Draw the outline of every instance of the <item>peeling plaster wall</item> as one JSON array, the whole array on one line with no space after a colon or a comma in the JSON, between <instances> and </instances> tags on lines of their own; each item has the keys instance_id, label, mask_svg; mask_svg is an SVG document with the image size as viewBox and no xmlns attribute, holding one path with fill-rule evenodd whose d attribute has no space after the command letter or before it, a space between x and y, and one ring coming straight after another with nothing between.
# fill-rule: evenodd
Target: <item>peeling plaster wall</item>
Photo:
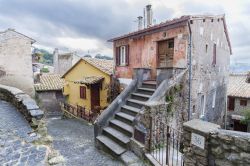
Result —
<instances>
[{"instance_id":1,"label":"peeling plaster wall","mask_svg":"<svg viewBox=\"0 0 250 166\"><path fill-rule=\"evenodd\" d=\"M8 31L2 32L0 34L0 82L1 84L16 87L22 90L26 93L32 96L34 95L33 78L32 64L31 45L31 40L28 38L16 32L11 30L6 30Z\"/></svg>"},{"instance_id":2,"label":"peeling plaster wall","mask_svg":"<svg viewBox=\"0 0 250 166\"><path fill-rule=\"evenodd\" d=\"M225 114L226 106L226 93L228 81L229 71L230 53L227 40L225 35L223 21L220 19L213 19L213 23L211 19L206 19L205 22L201 19L199 20L193 20L193 24L191 24L192 34L192 98L193 118L201 118L201 112L203 105L206 112L202 118L205 120L219 124L223 124L223 119ZM212 65L213 57L213 44L216 43L217 47L217 52L216 65L214 66ZM204 106L201 102L201 96L204 95L205 99ZM214 108L213 105L214 100L215 102ZM207 52L206 49L206 43L207 45Z\"/></svg>"},{"instance_id":3,"label":"peeling plaster wall","mask_svg":"<svg viewBox=\"0 0 250 166\"><path fill-rule=\"evenodd\" d=\"M128 38L115 41L113 46L114 50L114 55L116 55L115 51L117 47L124 45L129 45L129 66L116 66L116 75L120 78L132 78L133 68L152 68L152 77L156 79L157 57L157 41L165 40L173 38L175 39L174 57L173 62L173 67L182 68L186 68L186 58L188 34L187 27L186 27L181 27L168 30L162 30L162 31L147 35L138 38L128 39Z\"/></svg>"}]
</instances>

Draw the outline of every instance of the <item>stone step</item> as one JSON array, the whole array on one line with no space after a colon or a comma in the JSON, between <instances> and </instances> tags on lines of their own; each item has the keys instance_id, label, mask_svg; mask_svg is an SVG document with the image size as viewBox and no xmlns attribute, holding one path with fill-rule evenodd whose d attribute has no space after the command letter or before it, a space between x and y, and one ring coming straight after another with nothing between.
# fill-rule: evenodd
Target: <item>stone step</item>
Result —
<instances>
[{"instance_id":1,"label":"stone step","mask_svg":"<svg viewBox=\"0 0 250 166\"><path fill-rule=\"evenodd\" d=\"M148 80L150 81L145 81L142 83L142 87L145 88L149 88L156 89L157 85L156 81L154 81Z\"/></svg>"},{"instance_id":2,"label":"stone step","mask_svg":"<svg viewBox=\"0 0 250 166\"><path fill-rule=\"evenodd\" d=\"M122 112L118 112L117 114L116 112L116 118L123 121L123 122L132 124L135 118L135 117L126 113Z\"/></svg>"},{"instance_id":3,"label":"stone step","mask_svg":"<svg viewBox=\"0 0 250 166\"><path fill-rule=\"evenodd\" d=\"M110 125L114 127L120 131L128 136L129 136L131 137L133 133L133 129L134 130L132 126L119 120L115 119L111 120L110 121Z\"/></svg>"},{"instance_id":4,"label":"stone step","mask_svg":"<svg viewBox=\"0 0 250 166\"><path fill-rule=\"evenodd\" d=\"M115 129L116 128L109 127L105 127L103 130L105 134L106 134L112 137L117 141L121 143L126 146L130 141L130 138L121 132Z\"/></svg>"},{"instance_id":5,"label":"stone step","mask_svg":"<svg viewBox=\"0 0 250 166\"><path fill-rule=\"evenodd\" d=\"M138 108L139 109L144 105L145 101L142 101L134 99L127 99L127 105L128 105L132 107Z\"/></svg>"},{"instance_id":6,"label":"stone step","mask_svg":"<svg viewBox=\"0 0 250 166\"><path fill-rule=\"evenodd\" d=\"M125 152L127 150L115 142L111 139L106 136L102 135L99 136L97 136L96 139L115 154L115 155L119 156Z\"/></svg>"},{"instance_id":7,"label":"stone step","mask_svg":"<svg viewBox=\"0 0 250 166\"><path fill-rule=\"evenodd\" d=\"M155 91L155 89L149 88L145 88L141 87L137 89L137 93L139 93L148 95L152 95Z\"/></svg>"},{"instance_id":8,"label":"stone step","mask_svg":"<svg viewBox=\"0 0 250 166\"><path fill-rule=\"evenodd\" d=\"M147 101L151 96L152 95L148 95L140 93L132 93L132 94L131 98L134 99L140 100L143 101Z\"/></svg>"},{"instance_id":9,"label":"stone step","mask_svg":"<svg viewBox=\"0 0 250 166\"><path fill-rule=\"evenodd\" d=\"M126 113L134 116L138 114L140 110L140 109L133 107L132 107L128 105L124 105L121 107L121 111L123 112L127 112Z\"/></svg>"}]
</instances>

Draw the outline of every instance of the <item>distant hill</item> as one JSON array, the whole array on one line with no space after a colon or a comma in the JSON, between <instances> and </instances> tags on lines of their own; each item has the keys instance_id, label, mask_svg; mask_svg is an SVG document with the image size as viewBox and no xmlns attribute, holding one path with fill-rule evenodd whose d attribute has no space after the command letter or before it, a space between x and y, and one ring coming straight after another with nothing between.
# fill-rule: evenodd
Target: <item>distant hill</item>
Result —
<instances>
[{"instance_id":1,"label":"distant hill","mask_svg":"<svg viewBox=\"0 0 250 166\"><path fill-rule=\"evenodd\" d=\"M235 64L231 64L230 67L230 72L235 73L245 73L249 71L250 71L250 64L246 63L233 63Z\"/></svg>"},{"instance_id":2,"label":"distant hill","mask_svg":"<svg viewBox=\"0 0 250 166\"><path fill-rule=\"evenodd\" d=\"M39 62L44 64L51 65L53 64L53 54L49 53L48 51L44 49L34 48L33 53L34 54L40 54L40 58Z\"/></svg>"}]
</instances>

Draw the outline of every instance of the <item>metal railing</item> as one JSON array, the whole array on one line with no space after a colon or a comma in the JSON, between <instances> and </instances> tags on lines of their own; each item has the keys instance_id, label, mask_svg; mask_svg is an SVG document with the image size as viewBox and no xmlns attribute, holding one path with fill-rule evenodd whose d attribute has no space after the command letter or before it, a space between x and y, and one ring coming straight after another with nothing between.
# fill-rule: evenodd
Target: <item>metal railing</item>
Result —
<instances>
[{"instance_id":1,"label":"metal railing","mask_svg":"<svg viewBox=\"0 0 250 166\"><path fill-rule=\"evenodd\" d=\"M84 107L77 105L76 107L67 103L63 102L60 103L62 108L63 108L63 111L68 113L73 116L77 118L80 118L88 121L92 123L93 123L100 113L100 109L99 108L89 111L91 110L86 110L85 107Z\"/></svg>"},{"instance_id":2,"label":"metal railing","mask_svg":"<svg viewBox=\"0 0 250 166\"><path fill-rule=\"evenodd\" d=\"M182 136L182 132L175 129L155 118L151 118L150 125L151 126L149 142L149 148L150 154L160 165L165 166L184 166L183 155L182 151L183 147Z\"/></svg>"}]
</instances>

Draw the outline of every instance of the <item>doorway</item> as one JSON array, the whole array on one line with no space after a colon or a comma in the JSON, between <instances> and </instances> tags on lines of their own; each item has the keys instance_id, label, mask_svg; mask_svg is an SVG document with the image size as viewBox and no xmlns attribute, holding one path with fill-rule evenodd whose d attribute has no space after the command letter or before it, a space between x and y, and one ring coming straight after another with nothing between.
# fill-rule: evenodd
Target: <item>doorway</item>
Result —
<instances>
[{"instance_id":1,"label":"doorway","mask_svg":"<svg viewBox=\"0 0 250 166\"><path fill-rule=\"evenodd\" d=\"M100 83L96 83L98 84L92 84L91 87L91 110L93 110L96 108L94 107L100 106Z\"/></svg>"},{"instance_id":2,"label":"doorway","mask_svg":"<svg viewBox=\"0 0 250 166\"><path fill-rule=\"evenodd\" d=\"M158 44L158 67L173 67L173 63L174 49L174 39L168 39L170 40L159 41Z\"/></svg>"}]
</instances>

